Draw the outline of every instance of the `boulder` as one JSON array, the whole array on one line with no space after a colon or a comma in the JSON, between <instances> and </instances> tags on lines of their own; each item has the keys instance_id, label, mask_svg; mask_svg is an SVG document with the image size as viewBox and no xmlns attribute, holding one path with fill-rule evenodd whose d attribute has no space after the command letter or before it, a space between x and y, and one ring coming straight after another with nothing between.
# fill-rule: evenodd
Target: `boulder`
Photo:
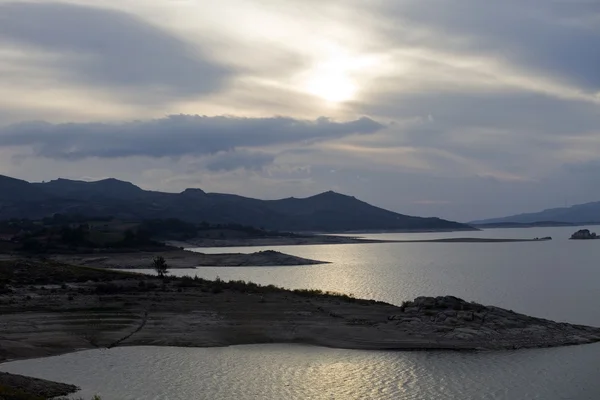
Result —
<instances>
[{"instance_id":1,"label":"boulder","mask_svg":"<svg viewBox=\"0 0 600 400\"><path fill-rule=\"evenodd\" d=\"M581 240L598 239L600 238L597 234L592 232L591 233L589 229L583 229L576 232L572 235L570 239L575 240Z\"/></svg>"}]
</instances>

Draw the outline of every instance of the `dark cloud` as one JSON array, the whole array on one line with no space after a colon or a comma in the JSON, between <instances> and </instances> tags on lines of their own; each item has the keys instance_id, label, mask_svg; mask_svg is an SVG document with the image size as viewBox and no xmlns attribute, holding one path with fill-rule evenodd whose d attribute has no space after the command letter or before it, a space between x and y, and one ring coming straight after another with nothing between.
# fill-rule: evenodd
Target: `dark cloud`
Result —
<instances>
[{"instance_id":1,"label":"dark cloud","mask_svg":"<svg viewBox=\"0 0 600 400\"><path fill-rule=\"evenodd\" d=\"M257 151L235 150L237 151L231 151L218 153L211 157L205 166L210 171L230 171L238 169L243 169L253 171L260 171L266 166L273 163L276 156L273 154Z\"/></svg>"},{"instance_id":2,"label":"dark cloud","mask_svg":"<svg viewBox=\"0 0 600 400\"><path fill-rule=\"evenodd\" d=\"M397 118L401 122L393 128L400 133L394 137L389 136L382 145L404 145L418 148L438 149L470 159L482 161L490 167L501 168L506 171L515 168L514 172L535 164L533 157L545 154L549 157L569 147L569 137L595 134L600 126L600 110L596 104L575 100L567 100L530 92L453 92L405 94L400 93L380 96L362 106L370 114Z\"/></svg>"},{"instance_id":3,"label":"dark cloud","mask_svg":"<svg viewBox=\"0 0 600 400\"><path fill-rule=\"evenodd\" d=\"M128 13L119 11L86 6L50 2L44 3L12 2L0 5L0 46L14 45L52 53L53 57L45 61L45 67L52 66L58 75L68 81L116 88L120 90L127 89L148 101L173 96L206 94L218 90L223 84L229 73L227 69L209 60L181 39Z\"/></svg>"},{"instance_id":4,"label":"dark cloud","mask_svg":"<svg viewBox=\"0 0 600 400\"><path fill-rule=\"evenodd\" d=\"M426 35L410 39L416 42L424 38L429 46L438 46L446 51L462 51L472 54L487 54L497 59L523 65L529 68L579 85L592 91L600 89L600 52L595 51L600 40L600 27L597 22L600 17L600 1L588 1L506 0L491 2L476 0L460 0L456 1L434 0L428 1L410 0L387 3L386 16L405 21L396 25L401 27L414 26L424 27L435 35L435 41Z\"/></svg>"},{"instance_id":5,"label":"dark cloud","mask_svg":"<svg viewBox=\"0 0 600 400\"><path fill-rule=\"evenodd\" d=\"M162 119L115 124L87 123L52 124L44 122L32 122L13 125L0 129L0 146L32 146L36 155L49 158L75 160L93 157L106 158L115 158L135 156L160 157L179 157L185 155L205 155L234 149L240 147L256 147L281 144L302 143L334 139L354 134L369 134L382 130L384 126L366 117L347 122L338 122L322 117L312 121L283 117L261 118L240 118L224 116L213 117L186 115L174 115Z\"/></svg>"}]
</instances>

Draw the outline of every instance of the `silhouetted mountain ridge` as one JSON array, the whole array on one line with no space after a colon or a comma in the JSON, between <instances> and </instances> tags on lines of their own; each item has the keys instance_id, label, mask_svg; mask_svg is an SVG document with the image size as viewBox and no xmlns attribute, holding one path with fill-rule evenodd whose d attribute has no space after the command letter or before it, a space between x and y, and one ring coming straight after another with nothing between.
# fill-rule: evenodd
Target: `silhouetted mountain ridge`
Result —
<instances>
[{"instance_id":1,"label":"silhouetted mountain ridge","mask_svg":"<svg viewBox=\"0 0 600 400\"><path fill-rule=\"evenodd\" d=\"M552 221L558 223L581 224L592 223L596 223L600 222L600 202L591 202L582 204L574 205L570 207L564 207L548 209L539 212L531 213L527 213L504 217L475 221L470 223L481 225L481 224L513 223L529 224L538 223L542 221Z\"/></svg>"},{"instance_id":2,"label":"silhouetted mountain ridge","mask_svg":"<svg viewBox=\"0 0 600 400\"><path fill-rule=\"evenodd\" d=\"M321 231L325 232L403 230L410 231L433 230L471 230L468 225L436 218L424 218L404 215L373 206L356 198L330 191L305 198L289 198L278 200L260 200L232 194L207 193L199 189L189 188L180 193L168 193L144 190L131 183L111 178L93 182L59 179L44 183L31 183L6 177L0 177L0 220L14 217L35 219L59 213L120 218L134 220L160 218L177 218L189 222L232 223L260 227L272 230L301 231Z\"/></svg>"}]
</instances>

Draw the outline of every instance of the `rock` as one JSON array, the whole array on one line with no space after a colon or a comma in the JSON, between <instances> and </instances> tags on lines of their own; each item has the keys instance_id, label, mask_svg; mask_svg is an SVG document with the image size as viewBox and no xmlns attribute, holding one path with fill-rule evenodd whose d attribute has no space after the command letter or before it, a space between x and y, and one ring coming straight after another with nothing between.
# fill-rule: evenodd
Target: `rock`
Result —
<instances>
[{"instance_id":1,"label":"rock","mask_svg":"<svg viewBox=\"0 0 600 400\"><path fill-rule=\"evenodd\" d=\"M432 297L417 297L413 302L414 305L425 308L434 308L436 305L436 299Z\"/></svg>"},{"instance_id":2,"label":"rock","mask_svg":"<svg viewBox=\"0 0 600 400\"><path fill-rule=\"evenodd\" d=\"M463 311L459 311L457 317L460 319L467 321L473 321L474 319L474 314L473 312Z\"/></svg>"},{"instance_id":3,"label":"rock","mask_svg":"<svg viewBox=\"0 0 600 400\"><path fill-rule=\"evenodd\" d=\"M457 311L451 310L447 310L443 312L444 314L445 315L449 317L456 317L457 315Z\"/></svg>"},{"instance_id":4,"label":"rock","mask_svg":"<svg viewBox=\"0 0 600 400\"><path fill-rule=\"evenodd\" d=\"M572 235L570 239L575 240L584 240L595 239L599 239L600 237L595 233L589 232L591 231L587 229L583 229L576 232Z\"/></svg>"}]
</instances>

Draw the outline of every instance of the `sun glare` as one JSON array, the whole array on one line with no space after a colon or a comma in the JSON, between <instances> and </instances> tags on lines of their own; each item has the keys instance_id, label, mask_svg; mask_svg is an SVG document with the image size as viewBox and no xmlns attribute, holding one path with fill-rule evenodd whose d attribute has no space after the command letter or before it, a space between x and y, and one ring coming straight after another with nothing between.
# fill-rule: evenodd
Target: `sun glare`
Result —
<instances>
[{"instance_id":1,"label":"sun glare","mask_svg":"<svg viewBox=\"0 0 600 400\"><path fill-rule=\"evenodd\" d=\"M360 78L365 75L365 71L378 62L373 57L357 56L352 56L342 51L338 50L328 52L326 56L317 63L309 70L303 73L300 78L300 84L301 90L320 98L331 103L341 103L355 99L358 95Z\"/></svg>"},{"instance_id":2,"label":"sun glare","mask_svg":"<svg viewBox=\"0 0 600 400\"><path fill-rule=\"evenodd\" d=\"M349 77L341 73L336 74L332 72L332 73L317 74L313 78L308 80L307 85L307 91L312 94L329 102L336 103L344 102L352 99L355 95L357 89L356 86Z\"/></svg>"}]
</instances>

